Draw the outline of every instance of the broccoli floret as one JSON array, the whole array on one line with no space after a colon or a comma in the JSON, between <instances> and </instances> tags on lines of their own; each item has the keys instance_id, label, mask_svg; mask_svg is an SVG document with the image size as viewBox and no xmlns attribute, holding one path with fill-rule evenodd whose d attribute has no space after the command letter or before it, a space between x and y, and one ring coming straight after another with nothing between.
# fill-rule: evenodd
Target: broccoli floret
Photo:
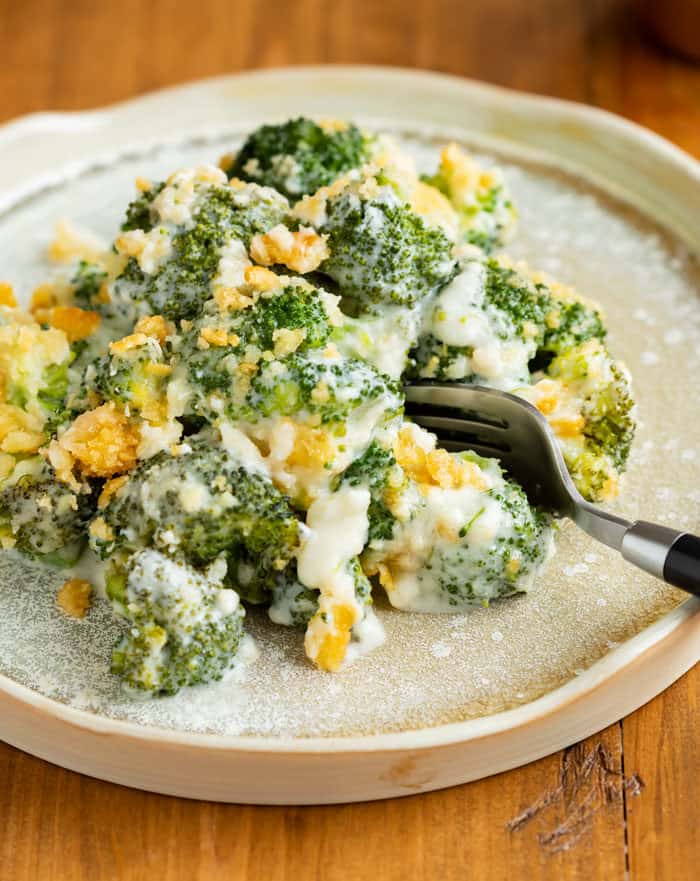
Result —
<instances>
[{"instance_id":1,"label":"broccoli floret","mask_svg":"<svg viewBox=\"0 0 700 881\"><path fill-rule=\"evenodd\" d=\"M604 338L605 332L599 311L592 305L578 299L571 290L559 285L533 281L512 268L494 259L468 259L463 261L460 274L440 292L426 314L421 337L412 352L408 373L408 377L473 382L509 390L529 382L532 366L550 361L552 355L588 338Z\"/></svg>"},{"instance_id":2,"label":"broccoli floret","mask_svg":"<svg viewBox=\"0 0 700 881\"><path fill-rule=\"evenodd\" d=\"M238 333L246 344L256 346L263 351L275 351L281 330L303 330L303 338L294 351L301 351L324 346L328 340L331 329L327 312L327 296L310 286L299 284L286 286L273 296L260 301L256 308L245 310Z\"/></svg>"},{"instance_id":3,"label":"broccoli floret","mask_svg":"<svg viewBox=\"0 0 700 881\"><path fill-rule=\"evenodd\" d=\"M99 305L99 298L100 290L108 277L106 272L96 264L81 259L70 281L73 298L77 306L84 309L93 310Z\"/></svg>"},{"instance_id":4,"label":"broccoli floret","mask_svg":"<svg viewBox=\"0 0 700 881\"><path fill-rule=\"evenodd\" d=\"M272 601L268 610L269 617L274 623L286 626L305 626L318 610L318 591L308 588L298 580L296 565L291 565L276 578L272 591Z\"/></svg>"},{"instance_id":5,"label":"broccoli floret","mask_svg":"<svg viewBox=\"0 0 700 881\"><path fill-rule=\"evenodd\" d=\"M103 557L152 547L180 555L192 566L205 566L224 553L231 561L230 570L234 572L237 560L255 561L255 577L264 581L283 569L296 551L300 527L287 499L263 472L246 464L238 454L230 453L208 436L188 439L185 449L176 457L164 451L139 464L100 514L102 529L91 528L92 547Z\"/></svg>"},{"instance_id":6,"label":"broccoli floret","mask_svg":"<svg viewBox=\"0 0 700 881\"><path fill-rule=\"evenodd\" d=\"M0 493L0 533L13 541L15 548L30 557L40 557L46 562L61 565L69 565L76 561L84 546L86 526L96 507L96 494L87 487L85 492L76 493L65 484L58 481L52 468L38 456L18 462L13 474L5 483Z\"/></svg>"},{"instance_id":7,"label":"broccoli floret","mask_svg":"<svg viewBox=\"0 0 700 881\"><path fill-rule=\"evenodd\" d=\"M92 377L95 363L106 355L110 342L120 338L131 332L136 313L133 303L126 304L112 298L108 274L101 265L80 260L71 280L73 303L82 309L97 313L100 317L99 325L88 337L74 341L71 345L72 359L68 373L67 407L72 417L88 408L88 393L92 387Z\"/></svg>"},{"instance_id":8,"label":"broccoli floret","mask_svg":"<svg viewBox=\"0 0 700 881\"><path fill-rule=\"evenodd\" d=\"M529 364L543 338L548 299L546 293L529 284L515 272L493 260L470 259L463 262L461 271L449 285L442 289L426 313L421 336L412 352L408 375L413 378L435 378L441 380L461 380L510 389L529 380Z\"/></svg>"},{"instance_id":9,"label":"broccoli floret","mask_svg":"<svg viewBox=\"0 0 700 881\"><path fill-rule=\"evenodd\" d=\"M543 410L559 440L567 466L581 494L590 501L602 500L616 496L620 474L625 469L635 431L635 406L628 374L622 363L613 360L603 345L598 340L591 340L556 357L534 385L518 392Z\"/></svg>"},{"instance_id":10,"label":"broccoli floret","mask_svg":"<svg viewBox=\"0 0 700 881\"><path fill-rule=\"evenodd\" d=\"M402 404L398 386L368 365L361 362L336 356L330 357L318 350L296 351L285 357L269 360L262 359L253 365L252 378L249 368L239 366L248 363L245 352L239 352L240 346L220 346L197 352L195 344L186 347L192 354L186 359L190 385L193 390L193 408L195 413L212 421L223 415L233 421L239 420L255 423L268 417L294 417L300 421L333 426L340 431L355 410L378 404L383 398L386 402L386 419L391 418L400 411Z\"/></svg>"},{"instance_id":11,"label":"broccoli floret","mask_svg":"<svg viewBox=\"0 0 700 881\"><path fill-rule=\"evenodd\" d=\"M546 317L546 327L539 354L561 354L591 339L604 340L607 333L601 312L596 305L567 296L559 297L553 294L549 312Z\"/></svg>"},{"instance_id":12,"label":"broccoli floret","mask_svg":"<svg viewBox=\"0 0 700 881\"><path fill-rule=\"evenodd\" d=\"M391 420L403 409L399 387L365 363L348 359L325 358L312 352L307 354L293 354L282 362L268 362L252 379L247 401L249 412L245 415L252 420L267 416L297 416L306 414L322 424L339 426L339 432L355 410L383 403L382 413L378 420Z\"/></svg>"},{"instance_id":13,"label":"broccoli floret","mask_svg":"<svg viewBox=\"0 0 700 881\"><path fill-rule=\"evenodd\" d=\"M125 571L114 570L107 576L107 592L116 611L128 621L128 631L112 652L112 672L119 676L128 688L149 692L154 695L172 695L184 687L220 680L231 666L242 636L244 612L235 591L224 587L221 578L223 568L217 562L205 573L201 573L179 560L172 559L154 550L143 550L129 560Z\"/></svg>"},{"instance_id":14,"label":"broccoli floret","mask_svg":"<svg viewBox=\"0 0 700 881\"><path fill-rule=\"evenodd\" d=\"M45 416L44 431L48 436L54 435L60 426L69 422L72 416L72 411L68 404L69 384L69 368L72 357L70 356L64 363L47 366L44 372L44 385L39 391L37 397L40 404L43 408Z\"/></svg>"},{"instance_id":15,"label":"broccoli floret","mask_svg":"<svg viewBox=\"0 0 700 881\"><path fill-rule=\"evenodd\" d=\"M149 336L144 343L123 351L113 351L105 355L86 371L86 379L92 391L97 393L105 401L112 401L125 405L138 412L147 420L158 423L163 421L166 389L166 385L170 372L167 356L157 339Z\"/></svg>"},{"instance_id":16,"label":"broccoli floret","mask_svg":"<svg viewBox=\"0 0 700 881\"><path fill-rule=\"evenodd\" d=\"M531 507L524 492L516 483L505 479L497 463L467 452L449 455L452 461L470 464L473 478L462 485L431 486L410 516L395 530L388 542L373 542L365 553L368 570L379 573L391 603L401 609L417 611L452 611L528 590L549 554L551 542L550 518Z\"/></svg>"},{"instance_id":17,"label":"broccoli floret","mask_svg":"<svg viewBox=\"0 0 700 881\"><path fill-rule=\"evenodd\" d=\"M166 185L165 182L158 182L142 193L127 206L125 218L121 226L122 231L141 229L145 231L151 230L158 221L152 208L153 202Z\"/></svg>"},{"instance_id":18,"label":"broccoli floret","mask_svg":"<svg viewBox=\"0 0 700 881\"><path fill-rule=\"evenodd\" d=\"M3 379L4 402L25 412L30 423L24 427L37 431L45 430L49 435L66 417L65 407L68 388L68 369L73 357L64 332L51 328L43 328L36 324L21 322L12 322L0 326L0 374Z\"/></svg>"},{"instance_id":19,"label":"broccoli floret","mask_svg":"<svg viewBox=\"0 0 700 881\"><path fill-rule=\"evenodd\" d=\"M442 152L440 165L435 175L423 177L425 182L435 187L447 197L459 215L461 233L464 240L489 252L509 238L515 225L517 215L501 173L498 169L484 169L474 160L468 156L455 144L450 144Z\"/></svg>"},{"instance_id":20,"label":"broccoli floret","mask_svg":"<svg viewBox=\"0 0 700 881\"><path fill-rule=\"evenodd\" d=\"M283 354L286 350L301 352L326 345L331 332L328 311L337 310L334 298L322 291L296 279L282 279L280 288L268 292L253 305L243 310L221 311L213 301L206 306L203 315L182 336L179 347L180 360L185 363L192 382L199 394L205 395L217 389L227 392L232 388L232 377L241 362L249 360L248 355L253 352L258 359L263 352Z\"/></svg>"},{"instance_id":21,"label":"broccoli floret","mask_svg":"<svg viewBox=\"0 0 700 881\"><path fill-rule=\"evenodd\" d=\"M398 521L390 506L408 486L408 479L402 468L398 464L392 450L374 440L364 453L339 477L337 485L364 486L370 490L368 545L381 541L387 541L392 538Z\"/></svg>"},{"instance_id":22,"label":"broccoli floret","mask_svg":"<svg viewBox=\"0 0 700 881\"><path fill-rule=\"evenodd\" d=\"M319 591L307 587L299 580L295 565L291 565L278 577L272 591L272 602L268 610L269 617L274 623L286 626L306 626L319 609ZM345 564L354 584L355 599L363 609L362 621L367 614L372 603L371 584L363 571L358 558L353 558Z\"/></svg>"},{"instance_id":23,"label":"broccoli floret","mask_svg":"<svg viewBox=\"0 0 700 881\"><path fill-rule=\"evenodd\" d=\"M253 132L247 139L228 171L229 176L273 187L291 199L297 199L331 183L344 172L359 167L369 159L373 140L351 124L344 126L323 126L303 117L277 125L264 125Z\"/></svg>"},{"instance_id":24,"label":"broccoli floret","mask_svg":"<svg viewBox=\"0 0 700 881\"><path fill-rule=\"evenodd\" d=\"M213 180L192 178L198 172L183 172L171 179L150 206L151 223L144 232L157 238L163 251L163 257L152 264L131 256L125 268L112 286L112 309L135 315L150 312L174 320L195 318L212 294L212 286L221 275L223 284L230 284L226 277L229 264L245 265L247 257L246 249L253 235L265 232L281 222L289 208L287 200L274 190L250 184L233 187L219 183L212 168ZM117 246L129 250L128 237L138 233L139 229L131 229L117 239Z\"/></svg>"},{"instance_id":25,"label":"broccoli floret","mask_svg":"<svg viewBox=\"0 0 700 881\"><path fill-rule=\"evenodd\" d=\"M329 256L321 265L320 270L335 281L351 307L357 312L377 312L388 303L411 306L424 300L448 281L455 273L455 264L451 254L452 244L441 229L428 226L396 194L391 186L380 186L372 198L367 198L360 193L367 183L359 187L352 185L327 201L325 219L319 228L328 234Z\"/></svg>"}]
</instances>

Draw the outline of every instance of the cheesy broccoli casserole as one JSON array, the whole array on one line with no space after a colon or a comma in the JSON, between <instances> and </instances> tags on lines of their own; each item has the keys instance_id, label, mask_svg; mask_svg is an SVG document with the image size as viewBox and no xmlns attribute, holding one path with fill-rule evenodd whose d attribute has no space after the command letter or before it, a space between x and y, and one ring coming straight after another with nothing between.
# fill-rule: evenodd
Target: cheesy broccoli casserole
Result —
<instances>
[{"instance_id":1,"label":"cheesy broccoli casserole","mask_svg":"<svg viewBox=\"0 0 700 881\"><path fill-rule=\"evenodd\" d=\"M69 570L57 602L69 615L86 615L94 588L103 591L124 628L111 657L112 670L131 689L159 696L221 678L233 664L243 636L246 606L263 605L274 623L299 629L308 660L322 670L336 672L385 638L372 601L380 590L397 610L454 612L530 589L552 551L553 524L493 460L439 449L434 436L403 417L402 381L427 378L492 386L522 394L544 413L559 439L573 478L586 499L603 500L615 495L635 429L627 370L607 352L602 310L567 287L510 260L500 251L515 229L516 213L500 170L482 167L453 143L443 149L435 167L425 175L391 138L362 131L351 123L298 119L253 131L239 151L212 165L181 169L162 182L141 179L111 247L61 226L50 254L61 266L21 310L10 285L0 284L0 536L4 548ZM104 562L99 585L69 572L87 550Z\"/></svg>"}]
</instances>

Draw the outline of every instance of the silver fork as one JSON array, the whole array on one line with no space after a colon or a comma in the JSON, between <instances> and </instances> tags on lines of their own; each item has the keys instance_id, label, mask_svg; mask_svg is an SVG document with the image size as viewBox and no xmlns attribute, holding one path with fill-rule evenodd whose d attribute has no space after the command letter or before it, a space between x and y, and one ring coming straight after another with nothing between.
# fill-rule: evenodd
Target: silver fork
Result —
<instances>
[{"instance_id":1,"label":"silver fork","mask_svg":"<svg viewBox=\"0 0 700 881\"><path fill-rule=\"evenodd\" d=\"M649 573L700 597L700 538L692 534L641 520L631 522L591 504L580 495L569 474L556 439L544 416L530 403L514 395L488 388L463 384L425 382L405 386L406 414L415 422L436 434L441 446L451 451L472 450L480 455L499 459L508 473L522 485L532 503L559 516L568 517L595 539L620 552L626 560Z\"/></svg>"}]
</instances>

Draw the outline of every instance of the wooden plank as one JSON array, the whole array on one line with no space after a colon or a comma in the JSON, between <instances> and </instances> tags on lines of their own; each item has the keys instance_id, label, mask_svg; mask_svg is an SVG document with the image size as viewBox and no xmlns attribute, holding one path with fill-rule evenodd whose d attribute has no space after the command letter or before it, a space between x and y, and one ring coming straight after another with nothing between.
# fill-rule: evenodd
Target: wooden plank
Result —
<instances>
[{"instance_id":1,"label":"wooden plank","mask_svg":"<svg viewBox=\"0 0 700 881\"><path fill-rule=\"evenodd\" d=\"M623 724L625 765L636 769L646 787L645 797L629 801L627 805L627 828L631 881L690 881L697 878L700 861L700 837L697 833L700 759L700 738L697 733L700 716L700 677L696 668L661 695L625 720Z\"/></svg>"},{"instance_id":2,"label":"wooden plank","mask_svg":"<svg viewBox=\"0 0 700 881\"><path fill-rule=\"evenodd\" d=\"M490 867L492 878L520 877L525 866L531 879L623 879L625 871L622 779L619 724L571 749L512 772L450 790L376 803L308 808L263 808L192 802L143 793L100 782L51 766L6 746L0 746L0 815L4 832L0 839L1 876L16 881L69 878L78 881L143 881L157 877L164 881L228 879L355 881L369 877L385 881L419 878L463 881L467 867Z\"/></svg>"},{"instance_id":3,"label":"wooden plank","mask_svg":"<svg viewBox=\"0 0 700 881\"><path fill-rule=\"evenodd\" d=\"M619 725L575 748L520 769L453 790L375 804L300 809L241 807L188 802L133 791L74 775L0 744L0 877L15 881L53 879L242 879L352 881L356 878L397 879L509 878L616 881L626 876L625 836L632 881L694 878L699 856L693 809L700 801L700 756L695 735L700 678L698 670L623 723L625 779L619 773L623 758ZM595 103L648 125L700 156L700 68L654 50L631 23L624 0L532 0L528 4L510 0L413 0L334 0L269 0L264 4L248 0L159 0L96 4L90 0L0 0L3 63L0 67L0 120L40 109L78 109L97 106L180 81L253 67L320 62L379 63L424 67L488 80L502 85Z\"/></svg>"}]
</instances>

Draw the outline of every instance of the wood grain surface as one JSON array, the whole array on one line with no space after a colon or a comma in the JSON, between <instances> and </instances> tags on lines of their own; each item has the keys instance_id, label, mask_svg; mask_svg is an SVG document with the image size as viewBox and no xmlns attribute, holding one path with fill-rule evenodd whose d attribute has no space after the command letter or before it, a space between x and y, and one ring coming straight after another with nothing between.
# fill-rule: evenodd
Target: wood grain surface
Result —
<instances>
[{"instance_id":1,"label":"wood grain surface","mask_svg":"<svg viewBox=\"0 0 700 881\"><path fill-rule=\"evenodd\" d=\"M700 846L697 823L700 800L700 674L697 668L662 695L619 724L559 754L499 776L441 792L372 804L311 808L263 808L191 802L137 792L64 771L0 744L0 881L106 881L111 879L174 881L308 881L499 879L538 881L682 881L699 878ZM700 68L660 51L639 30L628 4L614 0L345 0L195 0L105 0L0 0L0 120L44 109L80 109L97 106L185 80L255 67L324 62L387 64L428 68L595 104L642 123L700 157Z\"/></svg>"}]
</instances>

